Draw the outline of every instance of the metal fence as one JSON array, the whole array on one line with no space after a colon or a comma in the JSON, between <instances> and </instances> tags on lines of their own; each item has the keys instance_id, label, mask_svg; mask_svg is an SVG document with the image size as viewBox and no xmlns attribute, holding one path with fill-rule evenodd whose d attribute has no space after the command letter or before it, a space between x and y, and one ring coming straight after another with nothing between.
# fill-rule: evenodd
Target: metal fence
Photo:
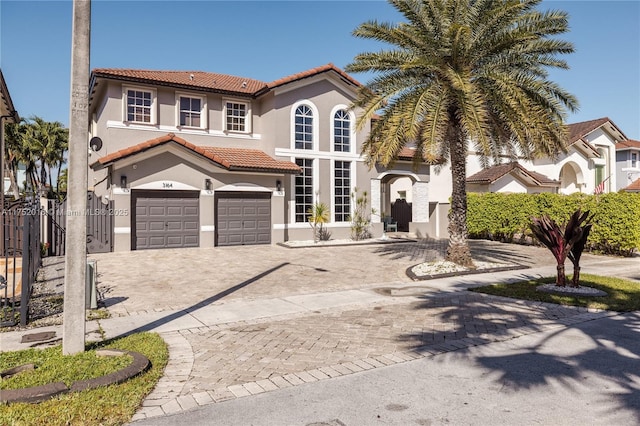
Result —
<instances>
[{"instance_id":1,"label":"metal fence","mask_svg":"<svg viewBox=\"0 0 640 426\"><path fill-rule=\"evenodd\" d=\"M19 322L22 327L28 323L28 307L31 290L41 263L41 247L40 230L41 208L38 200L21 200L16 202L5 203L2 212L2 232L0 232L0 273L2 277L0 285L0 326L14 326Z\"/></svg>"},{"instance_id":2,"label":"metal fence","mask_svg":"<svg viewBox=\"0 0 640 426\"><path fill-rule=\"evenodd\" d=\"M92 192L87 192L87 254L111 252L113 248L114 218L112 213L114 204L113 200L105 201ZM43 220L42 227L45 236L43 240L47 245L47 254L51 256L64 256L65 252L66 228L66 200L61 201L49 199L42 204L47 206L46 213L46 220Z\"/></svg>"}]
</instances>

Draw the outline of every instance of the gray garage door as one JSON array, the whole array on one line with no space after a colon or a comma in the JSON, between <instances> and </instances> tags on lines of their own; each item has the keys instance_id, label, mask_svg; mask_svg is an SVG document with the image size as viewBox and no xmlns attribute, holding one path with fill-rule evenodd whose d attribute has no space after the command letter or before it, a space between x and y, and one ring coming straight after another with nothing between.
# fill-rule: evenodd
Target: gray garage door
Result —
<instances>
[{"instance_id":1,"label":"gray garage door","mask_svg":"<svg viewBox=\"0 0 640 426\"><path fill-rule=\"evenodd\" d=\"M199 192L195 191L133 191L132 198L132 203L135 208L135 215L133 219L132 248L137 250L148 249L199 247Z\"/></svg>"},{"instance_id":2,"label":"gray garage door","mask_svg":"<svg viewBox=\"0 0 640 426\"><path fill-rule=\"evenodd\" d=\"M270 244L271 240L271 193L219 193L216 197L216 242L218 246L241 245Z\"/></svg>"}]
</instances>

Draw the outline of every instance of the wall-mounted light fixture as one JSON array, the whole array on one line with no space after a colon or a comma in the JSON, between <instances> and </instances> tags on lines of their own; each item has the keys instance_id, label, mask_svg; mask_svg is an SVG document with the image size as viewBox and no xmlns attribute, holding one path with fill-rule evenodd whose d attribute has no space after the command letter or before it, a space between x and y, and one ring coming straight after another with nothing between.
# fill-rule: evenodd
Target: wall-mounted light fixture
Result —
<instances>
[{"instance_id":1,"label":"wall-mounted light fixture","mask_svg":"<svg viewBox=\"0 0 640 426\"><path fill-rule=\"evenodd\" d=\"M125 175L121 175L120 180L120 184L121 188L126 188L127 184L127 176Z\"/></svg>"},{"instance_id":2,"label":"wall-mounted light fixture","mask_svg":"<svg viewBox=\"0 0 640 426\"><path fill-rule=\"evenodd\" d=\"M212 188L212 183L211 179L207 178L205 180L204 187L205 185L205 190L210 191Z\"/></svg>"},{"instance_id":3,"label":"wall-mounted light fixture","mask_svg":"<svg viewBox=\"0 0 640 426\"><path fill-rule=\"evenodd\" d=\"M276 181L276 186L277 192L281 192L282 188L282 182L279 180Z\"/></svg>"}]
</instances>

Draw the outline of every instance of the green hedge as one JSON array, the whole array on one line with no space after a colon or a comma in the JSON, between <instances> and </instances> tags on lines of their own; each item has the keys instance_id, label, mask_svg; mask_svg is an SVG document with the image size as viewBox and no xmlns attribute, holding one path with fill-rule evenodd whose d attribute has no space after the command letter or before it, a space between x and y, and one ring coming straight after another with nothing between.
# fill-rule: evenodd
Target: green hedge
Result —
<instances>
[{"instance_id":1,"label":"green hedge","mask_svg":"<svg viewBox=\"0 0 640 426\"><path fill-rule=\"evenodd\" d=\"M470 238L484 238L508 242L513 242L518 239L524 241L531 237L529 226L532 217L546 214L560 224L565 224L572 213L577 209L588 210L594 214L593 226L586 249L627 256L640 247L640 193L627 193L621 192L604 194L598 196L581 194L563 195L546 193L538 194L472 193L468 193L468 202L467 221Z\"/></svg>"}]
</instances>

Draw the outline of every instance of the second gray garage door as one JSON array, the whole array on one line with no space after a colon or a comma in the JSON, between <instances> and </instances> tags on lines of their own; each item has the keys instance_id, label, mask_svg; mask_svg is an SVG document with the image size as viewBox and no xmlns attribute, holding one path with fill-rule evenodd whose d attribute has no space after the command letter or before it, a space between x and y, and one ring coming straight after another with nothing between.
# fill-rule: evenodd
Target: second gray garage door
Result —
<instances>
[{"instance_id":1,"label":"second gray garage door","mask_svg":"<svg viewBox=\"0 0 640 426\"><path fill-rule=\"evenodd\" d=\"M216 244L220 246L266 244L271 244L271 193L218 193L216 197Z\"/></svg>"},{"instance_id":2,"label":"second gray garage door","mask_svg":"<svg viewBox=\"0 0 640 426\"><path fill-rule=\"evenodd\" d=\"M132 248L137 250L148 249L199 247L199 192L195 191L134 191L132 195L132 203L135 213L133 220Z\"/></svg>"}]
</instances>

